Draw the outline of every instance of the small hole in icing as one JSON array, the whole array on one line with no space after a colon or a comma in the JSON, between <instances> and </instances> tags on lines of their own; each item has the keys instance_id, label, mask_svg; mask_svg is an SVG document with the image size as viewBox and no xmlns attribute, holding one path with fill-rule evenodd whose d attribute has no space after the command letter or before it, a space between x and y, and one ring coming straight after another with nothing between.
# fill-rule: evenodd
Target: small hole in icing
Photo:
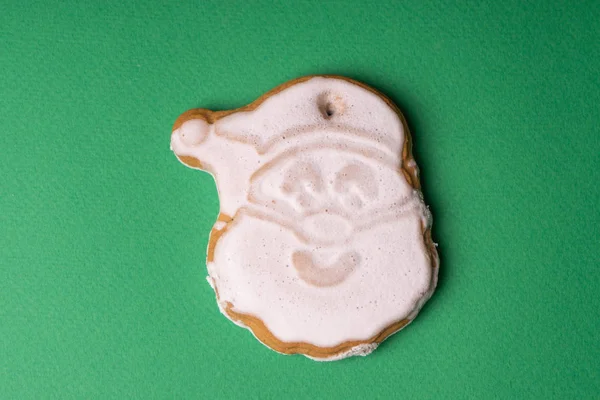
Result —
<instances>
[{"instance_id":1,"label":"small hole in icing","mask_svg":"<svg viewBox=\"0 0 600 400\"><path fill-rule=\"evenodd\" d=\"M320 113L324 119L331 119L334 117L343 113L345 109L345 105L340 96L329 92L325 92L320 94L317 98L317 106Z\"/></svg>"},{"instance_id":2,"label":"small hole in icing","mask_svg":"<svg viewBox=\"0 0 600 400\"><path fill-rule=\"evenodd\" d=\"M334 115L335 111L333 108L331 104L327 104L325 108L325 113L327 117L330 117Z\"/></svg>"}]
</instances>

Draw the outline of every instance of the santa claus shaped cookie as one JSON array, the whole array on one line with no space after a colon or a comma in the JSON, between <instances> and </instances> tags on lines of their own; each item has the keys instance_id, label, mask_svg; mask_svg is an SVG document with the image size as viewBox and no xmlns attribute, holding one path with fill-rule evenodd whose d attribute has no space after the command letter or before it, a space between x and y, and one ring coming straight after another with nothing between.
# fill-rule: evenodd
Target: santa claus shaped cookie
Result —
<instances>
[{"instance_id":1,"label":"santa claus shaped cookie","mask_svg":"<svg viewBox=\"0 0 600 400\"><path fill-rule=\"evenodd\" d=\"M294 80L278 87L248 106L230 111L190 110L179 117L174 126L170 146L182 163L209 172L215 179L220 197L220 214L211 232L207 254L208 279L216 293L218 304L223 314L237 324L247 328L263 343L277 352L288 354L299 353L318 360L332 360L371 353L381 341L408 324L431 295L437 282L438 256L430 235L431 217L421 195L417 166L411 154L411 139L402 115L389 99L365 85L343 77L313 76Z\"/></svg>"}]
</instances>

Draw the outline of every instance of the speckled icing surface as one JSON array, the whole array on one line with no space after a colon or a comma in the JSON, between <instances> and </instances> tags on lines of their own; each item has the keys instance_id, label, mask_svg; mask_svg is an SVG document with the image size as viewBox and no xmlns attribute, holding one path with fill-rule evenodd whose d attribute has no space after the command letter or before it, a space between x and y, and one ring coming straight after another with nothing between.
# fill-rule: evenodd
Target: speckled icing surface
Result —
<instances>
[{"instance_id":1,"label":"speckled icing surface","mask_svg":"<svg viewBox=\"0 0 600 400\"><path fill-rule=\"evenodd\" d=\"M221 217L213 229L207 264L210 281L218 295L219 306L225 314L243 327L245 322L231 315L249 315L260 320L278 344L276 351L287 353L285 343L294 343L294 351L319 359L330 360L371 353L378 344L372 339L394 323L412 320L435 287L437 270L435 247L427 243L424 232L430 228L431 218L420 192L401 171L402 162L415 163L402 158L407 132L397 112L380 95L348 80L328 77L316 77L293 84L266 98L256 107L213 118L197 117L185 121L172 132L171 148L181 160L198 159L200 167L214 175L219 193ZM335 348L347 342L357 344L331 353L303 352L302 347ZM258 331L252 332L266 344Z\"/></svg>"}]
</instances>

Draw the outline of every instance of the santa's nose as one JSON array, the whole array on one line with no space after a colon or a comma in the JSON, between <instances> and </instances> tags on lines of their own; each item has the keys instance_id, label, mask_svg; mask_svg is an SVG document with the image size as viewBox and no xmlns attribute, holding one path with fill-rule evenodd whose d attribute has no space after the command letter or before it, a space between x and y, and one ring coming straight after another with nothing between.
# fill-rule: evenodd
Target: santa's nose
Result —
<instances>
[{"instance_id":1,"label":"santa's nose","mask_svg":"<svg viewBox=\"0 0 600 400\"><path fill-rule=\"evenodd\" d=\"M308 240L315 244L321 244L325 245L337 243L345 241L350 235L352 231L352 227L349 221L345 218L337 214L324 211L305 218L302 224L303 228Z\"/></svg>"}]
</instances>

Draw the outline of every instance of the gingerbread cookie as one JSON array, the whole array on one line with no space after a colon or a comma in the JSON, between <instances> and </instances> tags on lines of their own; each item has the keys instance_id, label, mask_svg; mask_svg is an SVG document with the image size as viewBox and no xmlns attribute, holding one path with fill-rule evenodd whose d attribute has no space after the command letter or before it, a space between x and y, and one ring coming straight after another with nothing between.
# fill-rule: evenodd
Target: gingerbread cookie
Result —
<instances>
[{"instance_id":1,"label":"gingerbread cookie","mask_svg":"<svg viewBox=\"0 0 600 400\"><path fill-rule=\"evenodd\" d=\"M230 111L190 110L177 118L171 137L171 147L181 162L191 167L209 172L215 179L220 197L220 214L211 232L207 254L208 280L215 291L221 312L237 324L250 330L265 345L278 352L288 354L299 353L318 360L332 360L371 353L379 343L408 324L432 294L437 282L438 256L430 235L431 217L421 195L417 166L411 154L411 138L401 113L388 98L365 85L343 77L311 76L285 83L246 107Z\"/></svg>"}]
</instances>

